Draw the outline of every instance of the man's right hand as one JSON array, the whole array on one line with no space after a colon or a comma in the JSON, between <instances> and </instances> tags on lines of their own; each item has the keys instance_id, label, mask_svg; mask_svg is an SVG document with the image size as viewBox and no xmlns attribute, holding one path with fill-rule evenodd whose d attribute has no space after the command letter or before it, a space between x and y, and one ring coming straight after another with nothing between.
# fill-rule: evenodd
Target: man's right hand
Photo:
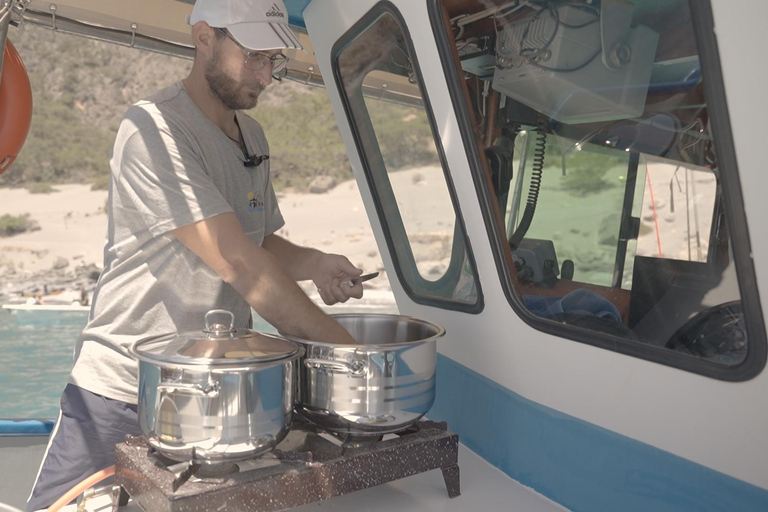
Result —
<instances>
[{"instance_id":1,"label":"man's right hand","mask_svg":"<svg viewBox=\"0 0 768 512\"><path fill-rule=\"evenodd\" d=\"M339 255L322 253L318 260L314 274L313 281L316 286L321 297L326 305L346 302L349 298L361 299L363 295L363 284L353 281L362 274L363 270L354 266L346 257Z\"/></svg>"}]
</instances>

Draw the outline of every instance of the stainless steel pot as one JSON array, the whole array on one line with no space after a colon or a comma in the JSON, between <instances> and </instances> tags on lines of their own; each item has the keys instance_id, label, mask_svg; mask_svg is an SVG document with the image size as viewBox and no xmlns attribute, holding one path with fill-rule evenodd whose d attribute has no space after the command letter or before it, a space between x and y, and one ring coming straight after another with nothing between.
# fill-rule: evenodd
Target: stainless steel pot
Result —
<instances>
[{"instance_id":1,"label":"stainless steel pot","mask_svg":"<svg viewBox=\"0 0 768 512\"><path fill-rule=\"evenodd\" d=\"M433 405L435 394L436 341L445 334L444 328L434 323L407 316L378 314L341 314L332 316L360 343L356 345L338 345L291 338L305 349L305 355L299 359L299 377L296 410L311 422L328 431L356 436L375 436L402 430L420 419Z\"/></svg>"},{"instance_id":2,"label":"stainless steel pot","mask_svg":"<svg viewBox=\"0 0 768 512\"><path fill-rule=\"evenodd\" d=\"M295 393L296 361L305 351L294 343L277 336L268 335L249 330L234 330L234 314L223 310L212 310L205 317L206 329L202 332L156 336L139 341L130 350L139 361L138 413L140 426L150 445L162 454L174 460L210 464L235 461L254 457L272 449L287 433L291 422ZM229 325L211 324L209 320L213 314L228 314L231 318Z\"/></svg>"}]
</instances>

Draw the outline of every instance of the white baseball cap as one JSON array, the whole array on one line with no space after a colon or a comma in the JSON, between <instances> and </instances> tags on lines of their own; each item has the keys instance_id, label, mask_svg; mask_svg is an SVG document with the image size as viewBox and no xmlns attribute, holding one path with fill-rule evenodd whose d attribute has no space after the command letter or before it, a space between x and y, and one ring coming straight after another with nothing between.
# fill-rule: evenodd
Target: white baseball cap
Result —
<instances>
[{"instance_id":1,"label":"white baseball cap","mask_svg":"<svg viewBox=\"0 0 768 512\"><path fill-rule=\"evenodd\" d=\"M226 28L235 39L245 48L253 50L296 49L303 50L301 43L288 24L288 13L282 0L196 0L191 14L186 20L191 26L200 21L206 21L209 26L217 28Z\"/></svg>"}]
</instances>

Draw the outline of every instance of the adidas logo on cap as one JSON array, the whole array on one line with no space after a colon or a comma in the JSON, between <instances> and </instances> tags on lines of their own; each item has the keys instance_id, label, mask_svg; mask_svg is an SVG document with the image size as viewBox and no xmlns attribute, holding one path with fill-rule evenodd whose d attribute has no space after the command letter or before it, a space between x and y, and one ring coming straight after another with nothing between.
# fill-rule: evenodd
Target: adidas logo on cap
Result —
<instances>
[{"instance_id":1,"label":"adidas logo on cap","mask_svg":"<svg viewBox=\"0 0 768 512\"><path fill-rule=\"evenodd\" d=\"M285 16L280 10L276 3L271 8L266 14L267 17L279 17L284 18Z\"/></svg>"}]
</instances>

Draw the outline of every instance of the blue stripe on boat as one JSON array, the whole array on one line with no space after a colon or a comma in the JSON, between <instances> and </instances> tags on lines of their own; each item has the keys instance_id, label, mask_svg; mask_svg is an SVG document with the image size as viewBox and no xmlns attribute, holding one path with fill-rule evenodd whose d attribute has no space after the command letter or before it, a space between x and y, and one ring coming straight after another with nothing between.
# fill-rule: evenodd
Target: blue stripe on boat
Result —
<instances>
[{"instance_id":1,"label":"blue stripe on boat","mask_svg":"<svg viewBox=\"0 0 768 512\"><path fill-rule=\"evenodd\" d=\"M435 404L428 415L430 419L447 421L451 430L459 433L461 442L516 480L575 512L720 511L768 511L768 491L670 453L535 403L442 355L437 356L437 394Z\"/></svg>"},{"instance_id":2,"label":"blue stripe on boat","mask_svg":"<svg viewBox=\"0 0 768 512\"><path fill-rule=\"evenodd\" d=\"M46 436L50 435L56 420L0 420L0 437L21 436Z\"/></svg>"}]
</instances>

